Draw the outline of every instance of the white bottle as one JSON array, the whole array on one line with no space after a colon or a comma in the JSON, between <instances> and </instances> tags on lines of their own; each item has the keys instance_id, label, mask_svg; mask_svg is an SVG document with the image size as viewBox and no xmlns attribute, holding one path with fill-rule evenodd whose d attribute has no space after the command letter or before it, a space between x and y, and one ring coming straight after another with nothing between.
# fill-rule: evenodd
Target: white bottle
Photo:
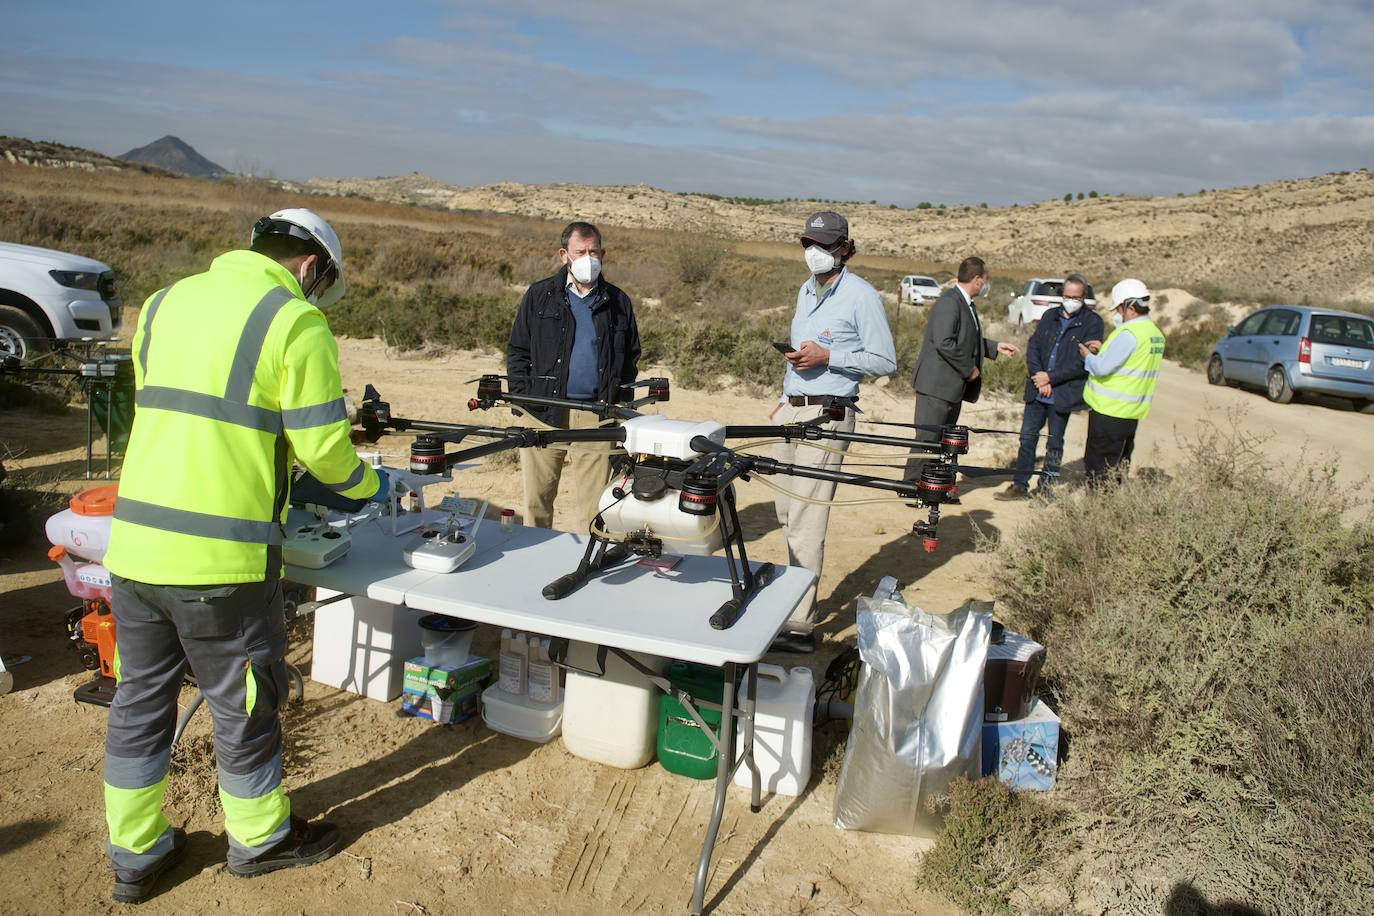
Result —
<instances>
[{"instance_id":1,"label":"white bottle","mask_svg":"<svg viewBox=\"0 0 1374 916\"><path fill-rule=\"evenodd\" d=\"M554 705L560 702L559 669L552 664L549 651L550 640L546 639L532 638L531 642L528 679L530 699L541 704Z\"/></svg>"},{"instance_id":2,"label":"white bottle","mask_svg":"<svg viewBox=\"0 0 1374 916\"><path fill-rule=\"evenodd\" d=\"M502 647L499 662L499 690L517 696L523 695L526 690L527 668L528 661L526 640L523 633L512 636L510 629L505 629L502 636Z\"/></svg>"},{"instance_id":3,"label":"white bottle","mask_svg":"<svg viewBox=\"0 0 1374 916\"><path fill-rule=\"evenodd\" d=\"M800 796L810 781L813 709L815 702L815 684L809 667L795 667L789 672L778 666L763 664L758 668L758 689L755 719L754 758L760 770L763 792L791 796ZM747 789L751 784L751 772L743 763L735 772L735 783ZM743 730L736 737L737 753L743 754Z\"/></svg>"}]
</instances>

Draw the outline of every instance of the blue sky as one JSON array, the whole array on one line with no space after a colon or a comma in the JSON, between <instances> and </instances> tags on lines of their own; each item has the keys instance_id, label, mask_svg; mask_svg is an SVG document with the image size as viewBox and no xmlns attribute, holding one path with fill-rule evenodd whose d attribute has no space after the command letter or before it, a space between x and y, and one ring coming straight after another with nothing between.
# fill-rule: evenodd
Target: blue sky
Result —
<instances>
[{"instance_id":1,"label":"blue sky","mask_svg":"<svg viewBox=\"0 0 1374 916\"><path fill-rule=\"evenodd\" d=\"M0 131L120 153L171 132L227 168L289 178L425 173L457 185L495 182L645 184L676 190L751 196L1005 204L1085 192L1169 194L1374 166L1374 0L1156 0L1147 5L1068 0L941 3L904 0L661 3L530 0L492 2L292 3L0 2Z\"/></svg>"}]
</instances>

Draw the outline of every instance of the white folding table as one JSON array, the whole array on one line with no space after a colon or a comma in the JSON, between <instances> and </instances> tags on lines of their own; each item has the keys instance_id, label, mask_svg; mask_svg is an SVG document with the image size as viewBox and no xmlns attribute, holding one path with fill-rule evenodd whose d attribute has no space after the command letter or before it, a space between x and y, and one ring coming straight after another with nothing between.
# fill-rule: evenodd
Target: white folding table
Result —
<instances>
[{"instance_id":1,"label":"white folding table","mask_svg":"<svg viewBox=\"0 0 1374 916\"><path fill-rule=\"evenodd\" d=\"M557 601L543 599L542 586L577 567L586 546L585 536L517 526L509 537L488 521L478 532L479 551L457 571L444 575L410 569L399 556L403 538L393 538L375 520L353 529L354 545L348 556L321 570L286 567L287 579L477 622L594 644L622 654L634 652L723 668L720 738L702 721L690 698L679 696L719 753L714 802L695 877L691 913L701 914L711 860L728 790L736 768L743 762L752 772L751 811L761 806L761 777L753 759L754 699L757 693L757 665L814 580L812 572L794 567L777 567L772 581L758 591L731 629L713 630L708 619L733 593L724 557L683 557L671 571L661 572L630 561L594 576L576 591ZM736 756L735 718L741 722L743 754ZM653 679L661 689L669 689L660 677ZM714 704L695 701L695 705L714 709Z\"/></svg>"}]
</instances>

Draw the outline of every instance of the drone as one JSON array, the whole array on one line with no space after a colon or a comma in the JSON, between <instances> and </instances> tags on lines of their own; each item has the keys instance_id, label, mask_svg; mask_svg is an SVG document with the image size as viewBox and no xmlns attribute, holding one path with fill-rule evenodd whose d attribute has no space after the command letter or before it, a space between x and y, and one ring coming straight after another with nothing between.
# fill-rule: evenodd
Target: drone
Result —
<instances>
[{"instance_id":1,"label":"drone","mask_svg":"<svg viewBox=\"0 0 1374 916\"><path fill-rule=\"evenodd\" d=\"M485 374L477 380L477 394L467 404L472 412L497 407L584 410L619 424L582 429L524 426L497 426L431 421L396 416L371 383L366 386L358 416L363 438L372 443L391 431L416 434L410 449L410 470L418 474L442 474L458 464L510 449L596 442L623 446L624 454L615 456L613 478L601 496L586 549L576 569L550 582L541 592L547 601L565 598L591 578L633 556L660 558L666 546L676 553L712 555L723 547L733 594L709 619L713 629L728 629L741 617L751 599L777 575L774 563L750 567L734 489L735 482L756 475L782 475L831 481L890 492L928 514L911 528L927 553L938 549L937 527L942 506L958 503L956 476L1010 473L999 469L960 467L959 458L969 452L971 428L957 425L941 427L935 443L877 434L826 429L825 422L842 419L853 401L839 396L825 401L819 417L802 423L727 426L713 421L691 421L638 413L639 407L670 401L669 380L657 377L620 388L621 402L586 402L507 391L501 375ZM837 441L895 447L930 454L917 479L910 481L790 464L728 447L727 441L736 440ZM469 439L493 440L473 445ZM447 445L465 446L448 452Z\"/></svg>"}]
</instances>

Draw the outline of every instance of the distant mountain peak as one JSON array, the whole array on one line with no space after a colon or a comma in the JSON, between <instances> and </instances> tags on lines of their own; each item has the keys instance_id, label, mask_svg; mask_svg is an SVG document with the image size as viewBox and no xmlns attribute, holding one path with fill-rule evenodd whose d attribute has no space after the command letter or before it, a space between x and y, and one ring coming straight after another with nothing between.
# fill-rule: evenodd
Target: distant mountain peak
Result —
<instances>
[{"instance_id":1,"label":"distant mountain peak","mask_svg":"<svg viewBox=\"0 0 1374 916\"><path fill-rule=\"evenodd\" d=\"M183 140L173 135L167 135L147 145L132 150L118 157L124 160L143 163L195 177L216 178L230 175L229 171L204 157Z\"/></svg>"}]
</instances>

